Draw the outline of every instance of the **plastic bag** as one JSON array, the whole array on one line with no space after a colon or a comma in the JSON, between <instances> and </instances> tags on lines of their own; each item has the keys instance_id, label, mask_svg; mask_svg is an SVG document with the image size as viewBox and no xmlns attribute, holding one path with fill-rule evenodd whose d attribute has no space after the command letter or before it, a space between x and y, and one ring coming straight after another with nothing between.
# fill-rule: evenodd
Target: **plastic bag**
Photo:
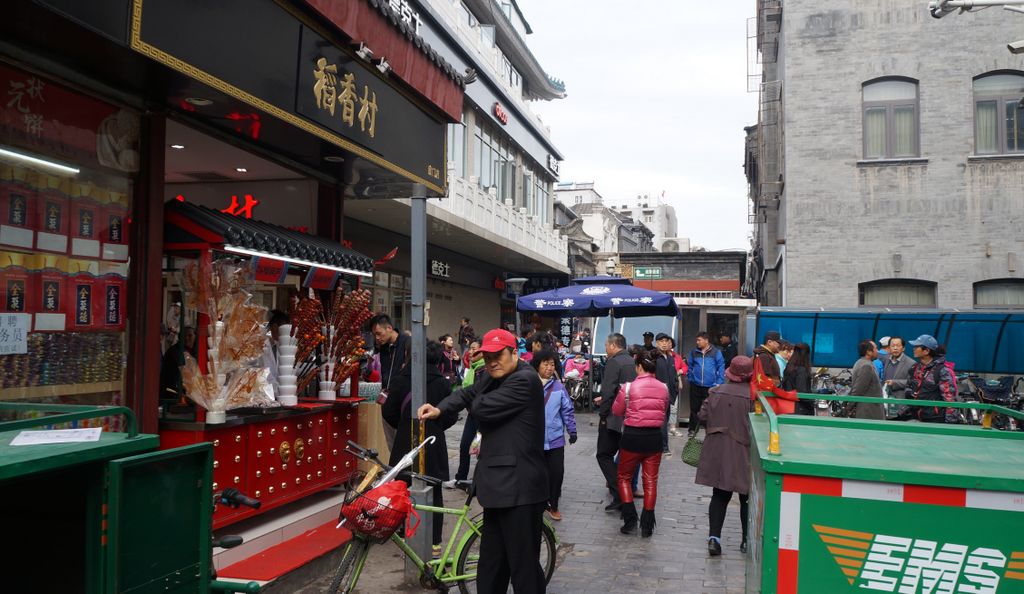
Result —
<instances>
[{"instance_id":1,"label":"plastic bag","mask_svg":"<svg viewBox=\"0 0 1024 594\"><path fill-rule=\"evenodd\" d=\"M411 538L419 524L419 518L412 506L407 485L402 481L390 481L368 491L350 502L343 505L341 513L351 528L372 538L385 539L391 536L410 516L416 518L416 522L406 528L406 538Z\"/></svg>"}]
</instances>

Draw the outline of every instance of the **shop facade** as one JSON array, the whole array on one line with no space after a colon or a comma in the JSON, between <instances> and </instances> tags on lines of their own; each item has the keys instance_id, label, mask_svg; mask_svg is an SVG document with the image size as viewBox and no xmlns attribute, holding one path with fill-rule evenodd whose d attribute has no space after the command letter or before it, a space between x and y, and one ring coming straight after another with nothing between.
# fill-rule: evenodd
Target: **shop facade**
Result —
<instances>
[{"instance_id":1,"label":"shop facade","mask_svg":"<svg viewBox=\"0 0 1024 594\"><path fill-rule=\"evenodd\" d=\"M187 263L230 261L253 266L252 304L289 313L301 295L330 303L333 288L343 287L346 295L373 283L373 260L344 246L344 204L360 200L446 194L445 127L461 113L463 78L383 2L280 2L265 0L188 5L148 0L96 3L15 1L0 29L0 184L3 215L0 225L0 364L6 369L0 395L3 401L74 404L122 404L133 409L144 432L163 434L164 447L205 439L215 443L214 480L284 504L281 491L306 493L343 479L346 466L331 468L330 445L355 434L356 421L335 404L301 419L284 415L258 427L240 414L213 428L197 406L181 426L168 421L161 370L168 345L185 337L184 326L193 325L198 337L194 356L202 369L219 335L214 319L168 314L174 304L190 300L179 281ZM280 458L283 482L276 488L261 460L269 451ZM276 438L289 433L288 460ZM116 431L114 420L98 422Z\"/></svg>"},{"instance_id":2,"label":"shop facade","mask_svg":"<svg viewBox=\"0 0 1024 594\"><path fill-rule=\"evenodd\" d=\"M458 121L447 126L448 198L428 203L429 245L428 288L430 304L430 338L457 331L459 317L467 316L478 333L514 321L514 301L503 285L505 277L543 278L569 274L568 241L555 229L553 185L558 181L558 166L563 157L553 142L549 130L528 107L534 100L556 100L565 96L565 86L547 75L527 46L529 27L518 11L506 12L486 1L414 0L408 4L417 12L421 36L460 72L473 72L473 81L465 87L465 100ZM407 224L410 209L406 201L347 204L348 230L354 248L380 259L399 246L396 256L378 269L391 274L389 288L376 292L395 301L397 275L407 274L409 263ZM394 306L386 311L403 322L408 319L406 312ZM386 304L375 298L377 307Z\"/></svg>"}]
</instances>

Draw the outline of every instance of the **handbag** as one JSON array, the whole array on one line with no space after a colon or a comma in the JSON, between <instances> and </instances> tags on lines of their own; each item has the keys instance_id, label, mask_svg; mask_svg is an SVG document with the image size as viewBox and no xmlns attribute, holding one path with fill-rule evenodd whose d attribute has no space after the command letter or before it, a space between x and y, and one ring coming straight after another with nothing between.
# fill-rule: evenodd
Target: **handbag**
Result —
<instances>
[{"instance_id":1,"label":"handbag","mask_svg":"<svg viewBox=\"0 0 1024 594\"><path fill-rule=\"evenodd\" d=\"M681 455L682 461L690 466L697 467L699 463L703 445L703 441L694 436L689 438L683 448Z\"/></svg>"}]
</instances>

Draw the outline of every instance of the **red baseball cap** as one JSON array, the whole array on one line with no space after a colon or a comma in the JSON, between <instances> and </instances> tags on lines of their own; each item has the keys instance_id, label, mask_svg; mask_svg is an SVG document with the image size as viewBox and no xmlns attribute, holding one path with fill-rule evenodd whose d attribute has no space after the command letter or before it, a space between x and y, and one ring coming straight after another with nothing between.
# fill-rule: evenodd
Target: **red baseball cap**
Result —
<instances>
[{"instance_id":1,"label":"red baseball cap","mask_svg":"<svg viewBox=\"0 0 1024 594\"><path fill-rule=\"evenodd\" d=\"M502 329L493 329L485 334L481 342L480 351L489 352L498 352L506 348L511 348L514 352L517 348L517 342L516 338L512 333Z\"/></svg>"}]
</instances>

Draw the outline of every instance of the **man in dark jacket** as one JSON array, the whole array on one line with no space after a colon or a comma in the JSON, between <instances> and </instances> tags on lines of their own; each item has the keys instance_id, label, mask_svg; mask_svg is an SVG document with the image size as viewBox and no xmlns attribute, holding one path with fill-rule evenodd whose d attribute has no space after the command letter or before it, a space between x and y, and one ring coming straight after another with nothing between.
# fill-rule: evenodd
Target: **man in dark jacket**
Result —
<instances>
[{"instance_id":1,"label":"man in dark jacket","mask_svg":"<svg viewBox=\"0 0 1024 594\"><path fill-rule=\"evenodd\" d=\"M764 375L772 380L777 385L781 385L781 373L778 362L775 355L779 352L779 348L782 342L782 339L779 332L775 331L770 331L765 334L765 340L763 344L755 348L754 353L755 358L760 362Z\"/></svg>"},{"instance_id":2,"label":"man in dark jacket","mask_svg":"<svg viewBox=\"0 0 1024 594\"><path fill-rule=\"evenodd\" d=\"M913 367L916 361L905 353L905 347L904 338L897 336L892 336L889 341L888 354L884 359L882 382L889 389L890 397L896 399L904 399L906 387ZM896 406L888 406L888 418L896 418L902 407Z\"/></svg>"},{"instance_id":3,"label":"man in dark jacket","mask_svg":"<svg viewBox=\"0 0 1024 594\"><path fill-rule=\"evenodd\" d=\"M482 437L479 458L474 477L474 488L484 514L477 587L480 592L506 592L510 581L515 592L541 593L545 591L544 575L539 563L542 517L548 498L548 476L544 455L545 423L543 389L538 373L529 365L519 360L516 337L508 331L496 329L484 334L481 346L485 363L478 380L471 386L457 390L437 405L424 404L418 411L419 419L431 419L468 409L477 423Z\"/></svg>"},{"instance_id":4,"label":"man in dark jacket","mask_svg":"<svg viewBox=\"0 0 1024 594\"><path fill-rule=\"evenodd\" d=\"M599 428L596 458L612 497L612 502L605 507L605 511L618 511L621 506L621 500L616 489L617 481L617 465L614 460L619 448L623 426L623 418L612 414L611 409L620 387L626 383L636 379L636 367L634 361L626 351L626 339L621 333L614 333L609 335L605 345L608 358L604 367L600 396L594 400L599 406Z\"/></svg>"},{"instance_id":5,"label":"man in dark jacket","mask_svg":"<svg viewBox=\"0 0 1024 594\"><path fill-rule=\"evenodd\" d=\"M725 368L728 368L732 360L738 353L736 344L732 342L732 335L724 333L719 336L718 343L724 359Z\"/></svg>"},{"instance_id":6,"label":"man in dark jacket","mask_svg":"<svg viewBox=\"0 0 1024 594\"><path fill-rule=\"evenodd\" d=\"M668 433L671 405L677 401L678 397L680 372L676 364L676 357L673 351L673 340L667 333L659 333L657 336L655 349L650 352L656 362L656 369L655 374L658 380L665 384L669 393L668 408L662 430L663 446L663 455L672 456L668 446Z\"/></svg>"},{"instance_id":7,"label":"man in dark jacket","mask_svg":"<svg viewBox=\"0 0 1024 594\"><path fill-rule=\"evenodd\" d=\"M374 317L371 322L371 329L374 336L380 358L380 363L382 391L388 392L391 380L398 375L405 362L406 343L410 340L408 336L396 330L389 316L381 314Z\"/></svg>"},{"instance_id":8,"label":"man in dark jacket","mask_svg":"<svg viewBox=\"0 0 1024 594\"><path fill-rule=\"evenodd\" d=\"M929 335L922 335L909 343L914 349L914 355L918 362L912 367L905 391L905 399L952 402L956 400L955 379L952 372L946 364L946 358L938 353L939 346L936 339ZM956 423L958 419L954 408L922 407L907 407L907 411L900 418L914 417L923 422Z\"/></svg>"}]
</instances>

